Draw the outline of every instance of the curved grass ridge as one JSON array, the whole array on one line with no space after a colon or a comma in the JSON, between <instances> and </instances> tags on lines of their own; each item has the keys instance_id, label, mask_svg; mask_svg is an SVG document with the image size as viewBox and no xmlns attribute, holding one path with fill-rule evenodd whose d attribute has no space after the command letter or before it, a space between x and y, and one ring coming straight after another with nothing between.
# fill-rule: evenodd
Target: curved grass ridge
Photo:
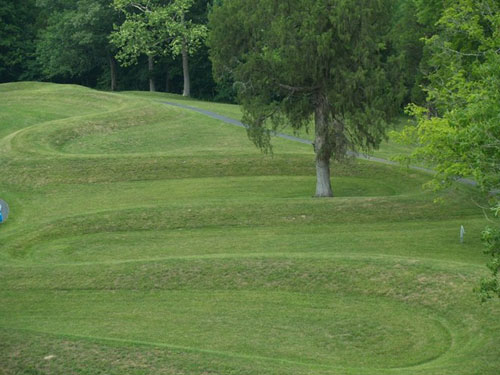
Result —
<instances>
[{"instance_id":1,"label":"curved grass ridge","mask_svg":"<svg viewBox=\"0 0 500 375\"><path fill-rule=\"evenodd\" d=\"M334 294L310 296L306 294L285 292L269 292L265 294L245 291L237 295L227 291L217 291L209 296L204 292L155 292L141 298L143 309L134 313L135 318L157 311L166 299L175 303L161 307L168 310L171 323L168 327L168 333L154 333L142 326L141 334L151 339L145 341L135 340L153 346L162 346L179 350L196 351L234 357L287 362L311 366L340 368L357 360L359 368L378 368L411 367L435 360L451 349L451 338L448 329L425 309L408 309L405 305L388 299L350 296L338 296ZM208 329L231 330L231 326L240 320L244 335L232 332L227 335L231 340L230 344L221 342L210 336ZM376 340L381 335L404 337L406 344L401 345L393 339L378 343L376 356L361 356L366 347L373 345L372 340ZM265 335L268 328L273 332L270 341L280 344L272 350L264 349L252 343L260 336ZM119 332L114 332L115 339L99 336L103 331L94 330L85 337L90 338L134 342L121 336ZM88 291L69 292L63 299L78 298L81 302L88 298ZM65 335L69 323L62 316L55 331ZM189 311L190 328L186 331L175 328L186 320L185 311ZM106 292L93 292L92 296L106 294L108 299L114 299L116 304L120 304L120 292L113 296ZM183 336L205 337L201 347L192 346L193 341ZM263 312L270 306L280 311L281 315L269 316ZM220 322L212 309L217 303L217 313L224 312L225 320ZM250 354L230 351L238 347L248 347ZM234 311L231 306L235 303L243 304L247 309ZM307 328L309 336L299 337L295 331ZM304 326L294 329L288 326L298 319ZM177 344L170 344L169 336L177 336ZM298 359L295 352L300 348L301 352ZM332 337L342 337L342 340L331 340ZM372 312L376 304L378 313ZM310 319L303 319L307 314ZM368 319L372 324L366 325Z\"/></svg>"},{"instance_id":2,"label":"curved grass ridge","mask_svg":"<svg viewBox=\"0 0 500 375\"><path fill-rule=\"evenodd\" d=\"M0 372L147 374L434 374L498 374L500 359L498 355L499 304L480 305L471 289L484 271L479 237L468 236L462 246L458 240L458 229L463 223L470 233L478 232L485 223L466 186L458 186L441 205L432 204L433 195L420 189L427 176L414 171L360 161L333 167L334 200L313 200L314 164L310 146L277 139L274 158L260 154L247 139L244 131L181 108L169 108L155 100L167 100L237 118L236 106L198 102L171 95L130 93L110 94L74 86L35 83L0 84L0 195L10 203L13 215L0 231Z\"/></svg>"}]
</instances>

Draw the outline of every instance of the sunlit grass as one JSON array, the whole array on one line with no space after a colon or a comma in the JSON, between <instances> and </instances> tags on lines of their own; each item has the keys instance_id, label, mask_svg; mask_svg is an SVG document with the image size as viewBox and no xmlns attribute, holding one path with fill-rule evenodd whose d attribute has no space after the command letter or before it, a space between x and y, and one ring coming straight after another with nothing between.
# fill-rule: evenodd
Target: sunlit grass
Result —
<instances>
[{"instance_id":1,"label":"sunlit grass","mask_svg":"<svg viewBox=\"0 0 500 375\"><path fill-rule=\"evenodd\" d=\"M195 101L171 95L143 93L110 94L73 86L33 83L0 85L0 197L11 204L9 220L0 227L0 373L13 374L232 374L497 375L500 367L499 347L500 305L497 300L482 306L472 289L487 272L479 234L486 221L476 203L480 198L467 186L457 186L445 195L444 203L434 204L435 195L421 188L428 175L398 167L363 161L332 165L333 199L313 199L315 179L314 156L311 146L275 138L275 156L264 155L250 143L244 130L190 111L161 104L158 99L182 102L238 119L238 106ZM459 243L459 226L466 226L465 243ZM398 151L387 146L387 157Z\"/></svg>"},{"instance_id":2,"label":"sunlit grass","mask_svg":"<svg viewBox=\"0 0 500 375\"><path fill-rule=\"evenodd\" d=\"M243 115L241 108L237 105L202 101L184 97L174 94L131 91L124 93L125 95L164 102L182 104L209 111L237 120L241 120ZM414 147L396 142L388 138L382 141L378 148L367 153L367 155L390 160L399 155L409 155L412 151ZM280 132L312 141L314 140L314 127L311 121L311 125L307 128L303 128L297 131L290 127L284 127ZM388 133L391 131L400 131L406 126L411 125L411 119L406 116L402 115L395 118L388 126Z\"/></svg>"}]
</instances>

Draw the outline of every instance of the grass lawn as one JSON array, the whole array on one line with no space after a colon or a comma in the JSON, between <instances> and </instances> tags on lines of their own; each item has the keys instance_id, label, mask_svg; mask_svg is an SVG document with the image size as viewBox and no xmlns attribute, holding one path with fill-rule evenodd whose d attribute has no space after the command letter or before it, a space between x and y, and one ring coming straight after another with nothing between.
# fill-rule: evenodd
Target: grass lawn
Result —
<instances>
[{"instance_id":1,"label":"grass lawn","mask_svg":"<svg viewBox=\"0 0 500 375\"><path fill-rule=\"evenodd\" d=\"M498 375L500 371L500 300L481 304L473 289L487 272L479 235L486 221L475 202L481 199L468 186L458 186L446 193L444 203L434 204L435 195L420 188L430 176L403 168L358 160L346 165L332 164L333 199L312 199L315 186L314 156L311 146L275 138L273 157L261 154L249 141L244 130L188 110L162 104L160 100L183 103L239 119L238 106L188 100L176 95L141 93L104 93L77 86L36 83L0 84L0 197L10 203L10 219L0 226L0 374L202 374ZM380 152L385 158L397 151L389 142ZM459 244L460 224L467 228L465 243Z\"/></svg>"},{"instance_id":2,"label":"grass lawn","mask_svg":"<svg viewBox=\"0 0 500 375\"><path fill-rule=\"evenodd\" d=\"M241 120L242 116L242 112L239 106L221 103L215 103L188 98L173 94L161 93L157 92L155 93L140 91L132 91L123 93L128 96L142 98L153 99L162 102L181 104L213 112L234 119ZM382 141L378 150L373 150L368 153L368 156L372 156L380 158L390 159L396 155L409 155L413 148L407 145L402 145L389 139ZM295 131L291 128L285 128L280 130L282 133L295 136L312 141L314 140L314 126L312 120L309 129L302 129ZM390 126L390 130L400 131L404 127L409 124L409 118L405 116L401 116Z\"/></svg>"}]
</instances>

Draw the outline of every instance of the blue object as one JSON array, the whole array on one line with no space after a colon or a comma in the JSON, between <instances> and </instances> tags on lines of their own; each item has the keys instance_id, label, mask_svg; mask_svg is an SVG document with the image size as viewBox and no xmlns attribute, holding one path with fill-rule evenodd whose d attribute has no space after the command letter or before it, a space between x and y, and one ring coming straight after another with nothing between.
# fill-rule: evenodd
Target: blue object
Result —
<instances>
[{"instance_id":1,"label":"blue object","mask_svg":"<svg viewBox=\"0 0 500 375\"><path fill-rule=\"evenodd\" d=\"M5 222L8 218L9 214L9 205L4 200L0 199L0 224Z\"/></svg>"}]
</instances>

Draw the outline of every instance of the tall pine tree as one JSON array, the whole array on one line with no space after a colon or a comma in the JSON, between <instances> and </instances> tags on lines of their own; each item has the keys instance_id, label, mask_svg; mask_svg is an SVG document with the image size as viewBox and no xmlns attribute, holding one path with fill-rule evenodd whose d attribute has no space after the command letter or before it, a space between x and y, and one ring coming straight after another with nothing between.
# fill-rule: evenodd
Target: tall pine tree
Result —
<instances>
[{"instance_id":1,"label":"tall pine tree","mask_svg":"<svg viewBox=\"0 0 500 375\"><path fill-rule=\"evenodd\" d=\"M215 4L209 18L211 57L216 75L220 77L231 75L238 90L238 96L244 111L244 121L249 124L248 135L262 149L270 149L270 136L273 130L289 125L296 129L307 127L314 117L317 180L316 197L333 196L330 179L330 159L343 160L350 150L366 150L378 146L384 137L387 117L399 106L400 90L394 90L386 75L389 51L386 44L392 10L392 0L307 0L258 0L254 1L232 0Z\"/></svg>"}]
</instances>

